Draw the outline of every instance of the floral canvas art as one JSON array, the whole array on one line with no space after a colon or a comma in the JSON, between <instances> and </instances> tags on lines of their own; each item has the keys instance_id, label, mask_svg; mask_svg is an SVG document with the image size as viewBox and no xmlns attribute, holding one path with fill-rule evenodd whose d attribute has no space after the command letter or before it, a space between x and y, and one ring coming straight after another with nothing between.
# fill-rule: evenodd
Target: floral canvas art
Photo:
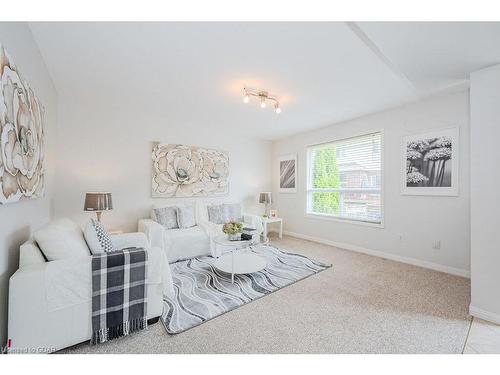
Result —
<instances>
[{"instance_id":1,"label":"floral canvas art","mask_svg":"<svg viewBox=\"0 0 500 375\"><path fill-rule=\"evenodd\" d=\"M176 197L219 196L228 194L229 162L228 154L222 151L191 146L153 142L152 159L152 197Z\"/></svg>"},{"instance_id":2,"label":"floral canvas art","mask_svg":"<svg viewBox=\"0 0 500 375\"><path fill-rule=\"evenodd\" d=\"M402 182L403 186L403 193L407 194L426 195L458 195L458 189L457 185L458 171L458 129L453 128L404 137L403 147L404 179Z\"/></svg>"},{"instance_id":3,"label":"floral canvas art","mask_svg":"<svg viewBox=\"0 0 500 375\"><path fill-rule=\"evenodd\" d=\"M0 192L0 204L41 197L44 192L44 109L39 99L27 82L23 80L16 66L4 47L0 43Z\"/></svg>"}]
</instances>

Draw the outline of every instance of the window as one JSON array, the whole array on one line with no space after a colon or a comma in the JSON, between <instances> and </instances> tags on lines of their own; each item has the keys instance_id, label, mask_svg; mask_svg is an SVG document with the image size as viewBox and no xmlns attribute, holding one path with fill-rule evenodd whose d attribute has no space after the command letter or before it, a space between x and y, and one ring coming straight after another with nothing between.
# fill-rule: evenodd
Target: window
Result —
<instances>
[{"instance_id":1,"label":"window","mask_svg":"<svg viewBox=\"0 0 500 375\"><path fill-rule=\"evenodd\" d=\"M349 220L380 224L382 220L381 193L382 193L381 178L382 167L381 162L382 137L380 133L374 133L310 147L307 151L308 158L307 205L307 213L310 214Z\"/></svg>"}]
</instances>

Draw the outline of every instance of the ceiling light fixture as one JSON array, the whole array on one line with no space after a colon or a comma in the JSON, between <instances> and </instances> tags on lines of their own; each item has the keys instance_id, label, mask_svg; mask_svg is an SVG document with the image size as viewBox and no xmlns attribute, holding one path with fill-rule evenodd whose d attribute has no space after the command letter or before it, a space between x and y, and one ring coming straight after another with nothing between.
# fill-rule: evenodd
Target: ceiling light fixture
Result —
<instances>
[{"instance_id":1,"label":"ceiling light fixture","mask_svg":"<svg viewBox=\"0 0 500 375\"><path fill-rule=\"evenodd\" d=\"M260 99L260 104L261 108L266 108L267 104L267 101L270 101L274 103L275 112L278 114L281 113L281 109L278 98L274 96L269 95L268 91L256 90L244 87L244 93L243 102L247 104L250 100L250 96L256 97Z\"/></svg>"}]
</instances>

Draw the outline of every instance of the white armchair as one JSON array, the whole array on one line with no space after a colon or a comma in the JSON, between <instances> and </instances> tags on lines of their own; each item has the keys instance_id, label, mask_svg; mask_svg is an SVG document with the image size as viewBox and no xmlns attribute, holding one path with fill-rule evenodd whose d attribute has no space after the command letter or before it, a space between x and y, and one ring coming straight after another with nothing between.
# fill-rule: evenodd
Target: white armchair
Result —
<instances>
[{"instance_id":1,"label":"white armchair","mask_svg":"<svg viewBox=\"0 0 500 375\"><path fill-rule=\"evenodd\" d=\"M8 336L11 341L11 353L35 350L50 352L90 340L92 334L91 305L91 257L90 253L58 260L46 261L35 240L31 239L20 246L19 268L11 277L9 283L8 328ZM163 251L156 247L150 247L146 237L142 232L111 235L114 246L119 249L130 247L144 247L148 251L147 286L147 319L158 318L162 312L163 294L173 295L173 285L170 270Z\"/></svg>"}]
</instances>

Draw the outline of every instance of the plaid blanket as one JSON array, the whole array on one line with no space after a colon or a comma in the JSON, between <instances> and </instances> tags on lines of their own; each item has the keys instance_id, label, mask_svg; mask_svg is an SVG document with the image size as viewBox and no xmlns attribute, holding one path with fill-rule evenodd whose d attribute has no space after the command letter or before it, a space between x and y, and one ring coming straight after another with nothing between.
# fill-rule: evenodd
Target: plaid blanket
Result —
<instances>
[{"instance_id":1,"label":"plaid blanket","mask_svg":"<svg viewBox=\"0 0 500 375\"><path fill-rule=\"evenodd\" d=\"M143 249L134 248L93 255L92 260L92 319L93 335L90 342L94 344L102 343L115 338L127 335L138 330L145 329L147 325L146 280L147 252Z\"/></svg>"}]
</instances>

